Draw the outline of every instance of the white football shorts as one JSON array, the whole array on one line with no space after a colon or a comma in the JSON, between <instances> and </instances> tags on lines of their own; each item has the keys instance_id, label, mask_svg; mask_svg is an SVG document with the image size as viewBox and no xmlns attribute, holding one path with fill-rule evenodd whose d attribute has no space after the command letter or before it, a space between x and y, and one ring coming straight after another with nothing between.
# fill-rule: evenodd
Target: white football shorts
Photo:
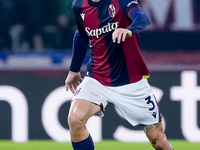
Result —
<instances>
[{"instance_id":1,"label":"white football shorts","mask_svg":"<svg viewBox=\"0 0 200 150\"><path fill-rule=\"evenodd\" d=\"M161 116L159 108L157 102L150 86L146 78L144 78L139 81L138 82L122 86L115 87L105 86L100 83L96 80L90 77L85 77L81 84L78 86L76 91L73 97L73 100L78 99L82 99L90 101L100 106L101 106L101 111L96 114L97 115L103 117L105 108L108 102L110 102L114 104L114 105L119 111L124 118L125 119L134 126L139 124L144 125L150 125L155 124L161 121Z\"/></svg>"}]
</instances>

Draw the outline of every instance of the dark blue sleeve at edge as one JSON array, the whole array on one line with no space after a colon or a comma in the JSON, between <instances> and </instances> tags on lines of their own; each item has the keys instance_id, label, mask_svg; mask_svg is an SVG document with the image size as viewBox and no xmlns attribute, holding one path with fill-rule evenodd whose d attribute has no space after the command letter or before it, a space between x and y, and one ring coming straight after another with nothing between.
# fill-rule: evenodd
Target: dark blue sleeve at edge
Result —
<instances>
[{"instance_id":1,"label":"dark blue sleeve at edge","mask_svg":"<svg viewBox=\"0 0 200 150\"><path fill-rule=\"evenodd\" d=\"M129 27L126 28L130 30L135 34L137 34L141 32L146 29L146 27L150 25L151 23L149 16L142 10L144 9L138 8L134 10L130 13L130 15L129 16L133 22L132 23Z\"/></svg>"},{"instance_id":2,"label":"dark blue sleeve at edge","mask_svg":"<svg viewBox=\"0 0 200 150\"><path fill-rule=\"evenodd\" d=\"M79 31L77 30L74 37L73 46L73 51L71 64L70 69L70 71L77 72L79 72L83 61L85 57L87 50L88 42L89 42L87 37L81 35Z\"/></svg>"}]
</instances>

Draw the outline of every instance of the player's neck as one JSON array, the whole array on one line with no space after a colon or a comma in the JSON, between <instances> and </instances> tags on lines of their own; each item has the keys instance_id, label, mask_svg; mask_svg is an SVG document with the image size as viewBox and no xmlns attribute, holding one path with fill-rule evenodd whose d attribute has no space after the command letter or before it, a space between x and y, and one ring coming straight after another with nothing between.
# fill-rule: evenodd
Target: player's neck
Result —
<instances>
[{"instance_id":1,"label":"player's neck","mask_svg":"<svg viewBox=\"0 0 200 150\"><path fill-rule=\"evenodd\" d=\"M91 0L94 2L99 2L101 0Z\"/></svg>"}]
</instances>

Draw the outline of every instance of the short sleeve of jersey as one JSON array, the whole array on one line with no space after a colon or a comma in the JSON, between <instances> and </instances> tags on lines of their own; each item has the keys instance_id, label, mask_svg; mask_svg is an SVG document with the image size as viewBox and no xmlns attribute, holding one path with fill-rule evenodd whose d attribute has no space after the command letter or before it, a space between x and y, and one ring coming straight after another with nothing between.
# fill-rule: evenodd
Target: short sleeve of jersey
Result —
<instances>
[{"instance_id":1,"label":"short sleeve of jersey","mask_svg":"<svg viewBox=\"0 0 200 150\"><path fill-rule=\"evenodd\" d=\"M136 0L120 0L119 3L120 1L120 5L122 9L122 10L124 13L129 15L131 11L139 7L138 1Z\"/></svg>"}]
</instances>

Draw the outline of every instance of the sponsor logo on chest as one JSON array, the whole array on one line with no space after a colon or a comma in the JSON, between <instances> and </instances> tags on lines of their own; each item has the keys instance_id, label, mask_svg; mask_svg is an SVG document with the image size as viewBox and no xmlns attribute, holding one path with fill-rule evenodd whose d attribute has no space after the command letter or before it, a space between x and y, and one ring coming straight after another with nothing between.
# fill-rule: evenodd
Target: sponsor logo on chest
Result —
<instances>
[{"instance_id":1,"label":"sponsor logo on chest","mask_svg":"<svg viewBox=\"0 0 200 150\"><path fill-rule=\"evenodd\" d=\"M103 34L113 31L118 27L118 22L114 22L110 23L106 24L108 25L101 27L103 28L95 29L90 29L90 27L85 27L85 30L89 37L90 36L96 36L94 37L99 38L100 35Z\"/></svg>"}]
</instances>

